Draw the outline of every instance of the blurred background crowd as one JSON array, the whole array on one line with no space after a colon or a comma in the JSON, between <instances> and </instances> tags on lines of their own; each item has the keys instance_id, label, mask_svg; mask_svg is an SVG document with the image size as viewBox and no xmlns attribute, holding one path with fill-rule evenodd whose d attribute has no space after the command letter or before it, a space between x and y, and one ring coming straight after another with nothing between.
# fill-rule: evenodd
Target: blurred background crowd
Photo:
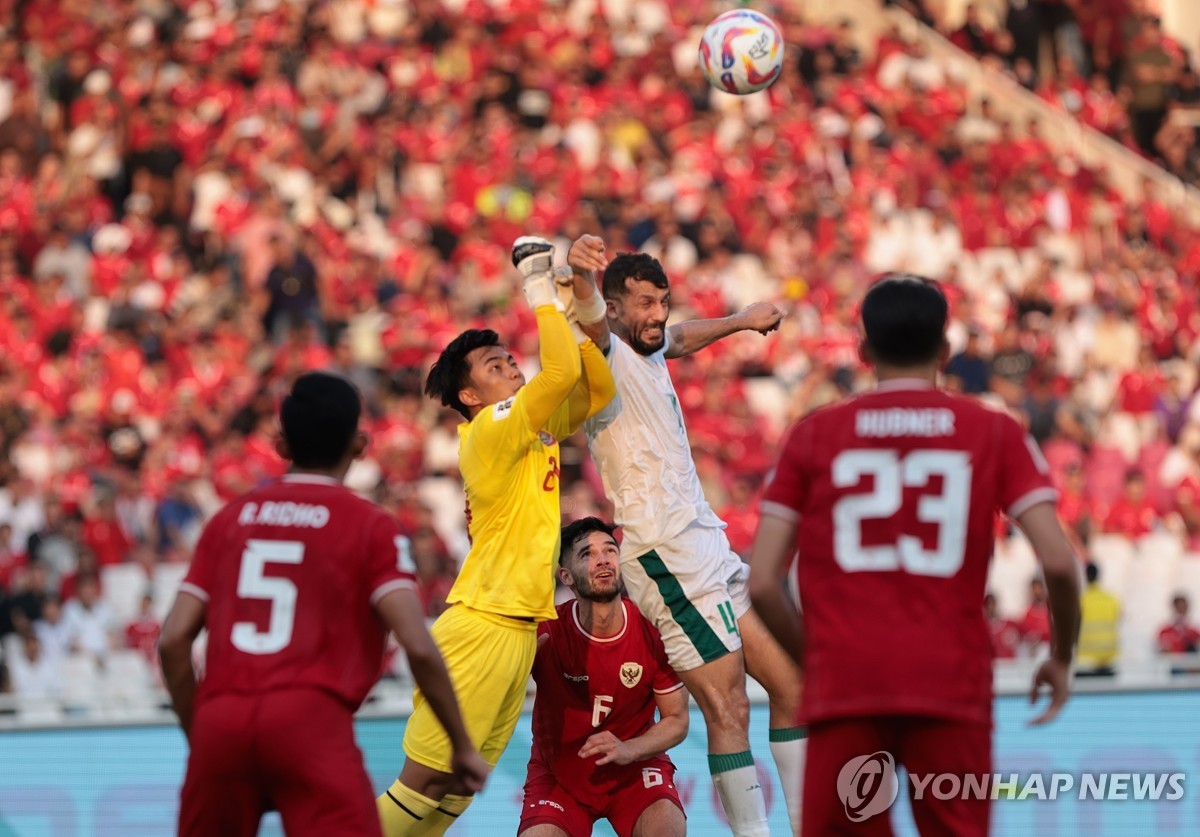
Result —
<instances>
[{"instance_id":1,"label":"blurred background crowd","mask_svg":"<svg viewBox=\"0 0 1200 837\"><path fill-rule=\"evenodd\" d=\"M329 368L349 376L364 393L373 445L349 480L399 516L411 532L429 614L437 614L466 546L457 464L456 417L419 394L428 362L463 327L494 327L524 364L536 363L535 331L508 260L511 240L528 232L556 237L561 262L571 239L585 232L603 235L610 252L639 249L658 255L672 279L676 317L721 317L761 298L781 303L789 314L776 336L741 335L672 366L705 488L738 550L748 550L756 526L755 497L787 422L867 382L856 356L855 304L875 272L902 268L943 280L953 306L948 384L1005 406L1025 419L1063 491L1062 512L1085 553L1096 536L1169 536L1183 550L1200 550L1199 234L1147 184L1139 201L1123 200L1103 170L1051 151L1037 119L1014 125L896 28L863 51L850 24L816 25L793 4L760 4L784 26L791 56L780 82L745 101L711 92L695 62L699 29L725 6L703 0L511 0L507 2L208 0L0 0L0 633L7 635L9 681L27 693L62 688L50 659L76 650L102 660L115 647L151 656L167 578L177 578L204 521L223 503L285 469L272 450L276 402L298 372ZM1198 173L1195 128L1179 115L1200 100L1191 60L1139 0L1010 4L1002 16L972 10L965 26L942 29L957 44L1053 104L1190 181ZM563 507L567 518L609 511L579 439L564 445ZM1196 647L1186 602L1161 601L1161 621ZM1022 619L1012 651L1040 642L1037 620ZM896 0L935 26L940 22L917 0ZM1013 615L1039 604L1030 599L1000 603Z\"/></svg>"}]
</instances>

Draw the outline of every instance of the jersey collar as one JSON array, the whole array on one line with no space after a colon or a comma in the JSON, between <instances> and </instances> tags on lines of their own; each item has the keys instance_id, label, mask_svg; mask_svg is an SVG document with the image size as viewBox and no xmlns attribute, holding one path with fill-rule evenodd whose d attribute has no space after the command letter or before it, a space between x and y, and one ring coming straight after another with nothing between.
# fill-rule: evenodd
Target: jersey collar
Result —
<instances>
[{"instance_id":1,"label":"jersey collar","mask_svg":"<svg viewBox=\"0 0 1200 837\"><path fill-rule=\"evenodd\" d=\"M573 600L572 605L572 617L577 628L585 637L594 642L601 643L609 643L614 642L622 638L627 631L630 621L627 603L623 597L620 600L622 605L624 618L621 630L614 636L601 638L594 636L584 629L578 617L578 599Z\"/></svg>"},{"instance_id":2,"label":"jersey collar","mask_svg":"<svg viewBox=\"0 0 1200 837\"><path fill-rule=\"evenodd\" d=\"M329 485L338 486L343 484L334 478L323 475L304 473L289 473L282 476L282 481L288 483L311 484Z\"/></svg>"},{"instance_id":3,"label":"jersey collar","mask_svg":"<svg viewBox=\"0 0 1200 837\"><path fill-rule=\"evenodd\" d=\"M897 378L879 382L874 391L881 392L897 391L920 390L930 390L935 388L934 385L927 380L916 378Z\"/></svg>"}]
</instances>

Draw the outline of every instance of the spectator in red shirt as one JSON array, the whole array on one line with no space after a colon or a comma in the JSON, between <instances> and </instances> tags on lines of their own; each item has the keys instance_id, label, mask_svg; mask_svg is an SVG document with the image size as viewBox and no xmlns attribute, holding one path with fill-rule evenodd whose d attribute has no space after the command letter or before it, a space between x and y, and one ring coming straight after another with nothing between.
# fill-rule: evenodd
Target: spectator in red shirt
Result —
<instances>
[{"instance_id":1,"label":"spectator in red shirt","mask_svg":"<svg viewBox=\"0 0 1200 837\"><path fill-rule=\"evenodd\" d=\"M1189 600L1182 594L1177 594L1172 598L1173 619L1161 629L1158 635L1158 647L1161 654L1194 654L1200 651L1200 630L1188 620Z\"/></svg>"},{"instance_id":2,"label":"spectator in red shirt","mask_svg":"<svg viewBox=\"0 0 1200 837\"><path fill-rule=\"evenodd\" d=\"M1032 655L1036 655L1040 649L1048 645L1050 638L1050 629L1049 614L1044 584L1039 578L1034 578L1030 585L1030 605L1018 625L1022 641Z\"/></svg>"},{"instance_id":3,"label":"spectator in red shirt","mask_svg":"<svg viewBox=\"0 0 1200 837\"><path fill-rule=\"evenodd\" d=\"M1146 494L1146 478L1140 469L1132 468L1126 472L1122 496L1114 503L1102 517L1100 528L1105 533L1122 535L1132 539L1139 538L1151 532L1157 519L1157 513L1152 503Z\"/></svg>"},{"instance_id":4,"label":"spectator in red shirt","mask_svg":"<svg viewBox=\"0 0 1200 837\"><path fill-rule=\"evenodd\" d=\"M124 632L125 643L126 647L140 652L152 666L157 666L157 644L161 626L159 622L152 613L153 603L152 596L148 593L142 597L138 614L135 619L126 625Z\"/></svg>"},{"instance_id":5,"label":"spectator in red shirt","mask_svg":"<svg viewBox=\"0 0 1200 837\"><path fill-rule=\"evenodd\" d=\"M1022 635L1020 626L1011 620L999 616L997 609L997 600L995 594L987 593L984 599L984 610L989 625L993 654L996 659L1012 659L1017 657Z\"/></svg>"},{"instance_id":6,"label":"spectator in red shirt","mask_svg":"<svg viewBox=\"0 0 1200 837\"><path fill-rule=\"evenodd\" d=\"M125 562L129 557L133 545L126 534L116 514L115 498L105 490L97 498L94 513L86 518L83 528L83 541L95 555L98 565L102 567Z\"/></svg>"}]
</instances>

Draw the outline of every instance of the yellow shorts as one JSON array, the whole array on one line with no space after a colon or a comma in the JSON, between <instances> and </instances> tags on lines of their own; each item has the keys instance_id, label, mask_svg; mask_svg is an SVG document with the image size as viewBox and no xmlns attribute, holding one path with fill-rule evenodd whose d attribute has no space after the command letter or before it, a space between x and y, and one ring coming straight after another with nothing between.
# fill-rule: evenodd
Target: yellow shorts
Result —
<instances>
[{"instance_id":1,"label":"yellow shorts","mask_svg":"<svg viewBox=\"0 0 1200 837\"><path fill-rule=\"evenodd\" d=\"M485 760L494 767L510 741L524 706L528 683L536 651L536 623L474 610L457 603L440 616L432 626L431 633L445 660L471 739ZM442 772L450 772L452 751L447 734L418 688L414 694L414 711L407 724L403 744L406 755L421 764Z\"/></svg>"}]
</instances>

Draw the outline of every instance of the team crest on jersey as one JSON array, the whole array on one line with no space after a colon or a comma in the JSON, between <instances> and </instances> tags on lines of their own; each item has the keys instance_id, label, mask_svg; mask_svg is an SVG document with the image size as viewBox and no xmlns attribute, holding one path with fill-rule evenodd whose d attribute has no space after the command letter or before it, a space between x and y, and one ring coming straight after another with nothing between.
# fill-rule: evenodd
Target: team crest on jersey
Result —
<instances>
[{"instance_id":1,"label":"team crest on jersey","mask_svg":"<svg viewBox=\"0 0 1200 837\"><path fill-rule=\"evenodd\" d=\"M643 668L640 664L633 662L627 662L622 664L620 671L621 682L628 688L632 688L638 684L642 676Z\"/></svg>"},{"instance_id":2,"label":"team crest on jersey","mask_svg":"<svg viewBox=\"0 0 1200 837\"><path fill-rule=\"evenodd\" d=\"M539 438L542 444L547 447L550 447L556 444L556 440L554 436L543 429L542 431L539 431Z\"/></svg>"}]
</instances>

